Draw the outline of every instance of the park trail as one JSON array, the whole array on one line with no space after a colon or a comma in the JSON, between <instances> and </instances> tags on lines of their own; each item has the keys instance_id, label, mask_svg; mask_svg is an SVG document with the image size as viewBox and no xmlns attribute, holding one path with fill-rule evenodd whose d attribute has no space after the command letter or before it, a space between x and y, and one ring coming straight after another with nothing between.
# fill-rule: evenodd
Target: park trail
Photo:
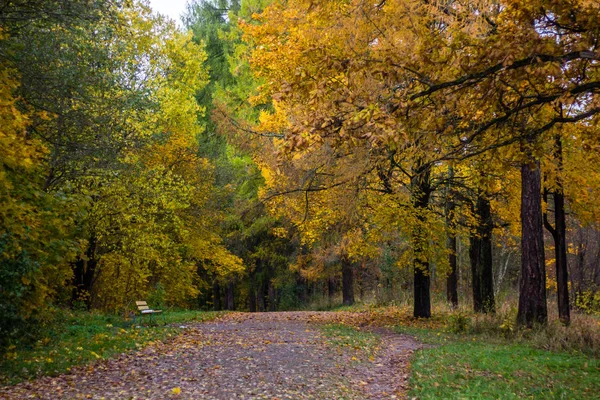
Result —
<instances>
[{"instance_id":1,"label":"park trail","mask_svg":"<svg viewBox=\"0 0 600 400\"><path fill-rule=\"evenodd\" d=\"M318 324L335 322L335 313L321 312L276 312L272 313L231 313L211 322L191 324L172 340L152 344L140 350L86 366L74 368L70 373L54 377L46 377L9 387L0 388L0 399L221 399L225 400L236 399L400 399L406 396L410 356L421 345L410 337L379 328L372 331L380 337L375 353L368 357L355 357L357 349L336 345L323 334Z\"/></svg>"}]
</instances>

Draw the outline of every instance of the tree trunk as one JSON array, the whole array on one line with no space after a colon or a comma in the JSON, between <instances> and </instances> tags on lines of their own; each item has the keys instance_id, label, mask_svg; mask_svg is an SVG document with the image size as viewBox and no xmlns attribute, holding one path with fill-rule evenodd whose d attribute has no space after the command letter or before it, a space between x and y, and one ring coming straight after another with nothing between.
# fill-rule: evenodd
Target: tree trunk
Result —
<instances>
[{"instance_id":1,"label":"tree trunk","mask_svg":"<svg viewBox=\"0 0 600 400\"><path fill-rule=\"evenodd\" d=\"M493 282L492 234L493 226L491 215L491 208L489 200L479 194L475 208L477 225L475 231L471 236L470 241L470 256L472 275L473 296L474 312L491 313L495 312L495 304Z\"/></svg>"},{"instance_id":2,"label":"tree trunk","mask_svg":"<svg viewBox=\"0 0 600 400\"><path fill-rule=\"evenodd\" d=\"M265 312L266 310L266 300L268 293L268 287L266 282L264 276L263 276L260 282L258 293L258 297L257 301L258 311L261 312Z\"/></svg>"},{"instance_id":3,"label":"tree trunk","mask_svg":"<svg viewBox=\"0 0 600 400\"><path fill-rule=\"evenodd\" d=\"M88 309L91 307L91 298L93 282L97 264L96 253L97 241L95 237L91 237L86 252L86 260L79 258L75 263L73 273L73 288L71 302L72 305L78 302L83 302Z\"/></svg>"},{"instance_id":4,"label":"tree trunk","mask_svg":"<svg viewBox=\"0 0 600 400\"><path fill-rule=\"evenodd\" d=\"M413 232L412 243L414 255L414 304L413 315L417 318L429 318L431 314L430 283L430 277L429 264L426 254L427 239L426 218L426 213L429 202L430 195L432 190L430 184L430 173L431 169L429 165L425 165L417 168L414 176L411 181L411 194L414 207L417 214L417 224Z\"/></svg>"},{"instance_id":5,"label":"tree trunk","mask_svg":"<svg viewBox=\"0 0 600 400\"><path fill-rule=\"evenodd\" d=\"M351 305L355 303L354 294L354 273L352 264L346 257L342 257L341 264L342 262L342 282L343 304L346 305Z\"/></svg>"},{"instance_id":6,"label":"tree trunk","mask_svg":"<svg viewBox=\"0 0 600 400\"><path fill-rule=\"evenodd\" d=\"M308 301L308 284L306 280L298 273L297 272L296 281L296 287L300 289L297 291L298 295L298 299L301 304L306 304Z\"/></svg>"},{"instance_id":7,"label":"tree trunk","mask_svg":"<svg viewBox=\"0 0 600 400\"><path fill-rule=\"evenodd\" d=\"M555 135L555 158L557 162L559 171L556 184L556 189L552 191L554 203L554 215L555 225L553 228L547 218L547 214L544 215L544 225L553 237L555 250L555 261L559 318L562 323L566 325L570 324L570 308L568 282L568 268L566 238L566 224L565 201L561 174L563 167L562 142L560 135Z\"/></svg>"},{"instance_id":8,"label":"tree trunk","mask_svg":"<svg viewBox=\"0 0 600 400\"><path fill-rule=\"evenodd\" d=\"M419 267L415 266L414 275L414 291L415 301L413 315L417 318L427 318L431 317L430 283L430 277L428 273L429 262L422 262Z\"/></svg>"},{"instance_id":9,"label":"tree trunk","mask_svg":"<svg viewBox=\"0 0 600 400\"><path fill-rule=\"evenodd\" d=\"M481 284L482 282L482 267L481 252L482 242L477 232L471 232L469 241L470 243L469 254L471 269L471 276L474 312L483 312L483 301Z\"/></svg>"},{"instance_id":10,"label":"tree trunk","mask_svg":"<svg viewBox=\"0 0 600 400\"><path fill-rule=\"evenodd\" d=\"M454 170L452 166L448 166L448 179L450 183L448 183L446 197L446 225L448 230L447 247L449 252L448 257L449 265L450 269L446 281L446 288L447 300L452 306L454 308L458 307L458 282L457 259L457 242L455 230L455 211L456 205L454 200L455 194L450 186L454 176Z\"/></svg>"},{"instance_id":11,"label":"tree trunk","mask_svg":"<svg viewBox=\"0 0 600 400\"><path fill-rule=\"evenodd\" d=\"M268 293L269 297L268 306L269 311L276 311L276 290L272 283L273 282L269 282L268 287Z\"/></svg>"},{"instance_id":12,"label":"tree trunk","mask_svg":"<svg viewBox=\"0 0 600 400\"><path fill-rule=\"evenodd\" d=\"M202 290L198 295L196 300L198 308L203 310L207 310L207 305L210 301L212 294L211 290ZM196 271L201 281L206 282L210 282L210 276L208 272L201 265L197 265Z\"/></svg>"},{"instance_id":13,"label":"tree trunk","mask_svg":"<svg viewBox=\"0 0 600 400\"><path fill-rule=\"evenodd\" d=\"M256 282L255 273L254 271L250 273L249 280L249 291L248 296L249 312L256 312L257 310L257 303Z\"/></svg>"},{"instance_id":14,"label":"tree trunk","mask_svg":"<svg viewBox=\"0 0 600 400\"><path fill-rule=\"evenodd\" d=\"M234 283L232 279L228 284L226 292L227 310L231 311L235 311L234 294Z\"/></svg>"},{"instance_id":15,"label":"tree trunk","mask_svg":"<svg viewBox=\"0 0 600 400\"><path fill-rule=\"evenodd\" d=\"M454 223L456 205L454 201L454 193L448 182L446 194L446 207L445 212L447 231L448 229L447 247L449 252L448 257L449 265L450 269L446 281L446 288L447 300L455 309L458 305L458 287L457 264L457 244L456 235L454 230L455 226L455 221ZM448 171L448 180L451 182L454 177L454 171L452 166L449 166Z\"/></svg>"},{"instance_id":16,"label":"tree trunk","mask_svg":"<svg viewBox=\"0 0 600 400\"><path fill-rule=\"evenodd\" d=\"M330 276L327 281L328 295L329 305L331 306L333 303L334 298L335 294L335 286L334 277L332 276Z\"/></svg>"},{"instance_id":17,"label":"tree trunk","mask_svg":"<svg viewBox=\"0 0 600 400\"><path fill-rule=\"evenodd\" d=\"M219 311L222 309L221 304L221 293L220 286L216 278L213 278L213 305L214 311Z\"/></svg>"},{"instance_id":18,"label":"tree trunk","mask_svg":"<svg viewBox=\"0 0 600 400\"><path fill-rule=\"evenodd\" d=\"M535 323L547 324L547 318L545 256L544 258L543 223L541 201L541 177L539 161L535 160L530 163L522 163L521 168L522 187L521 202L521 215L522 231L521 246L522 258L520 288L517 321L519 325L530 327Z\"/></svg>"},{"instance_id":19,"label":"tree trunk","mask_svg":"<svg viewBox=\"0 0 600 400\"><path fill-rule=\"evenodd\" d=\"M454 308L458 307L458 281L457 258L457 240L455 235L451 234L448 238L449 258L449 262L450 270L446 282L447 296L447 300L452 306Z\"/></svg>"},{"instance_id":20,"label":"tree trunk","mask_svg":"<svg viewBox=\"0 0 600 400\"><path fill-rule=\"evenodd\" d=\"M481 229L482 243L481 247L482 273L482 284L481 284L483 304L483 313L495 313L495 307L494 289L493 278L493 264L492 241L493 223L491 215L491 206L489 200L480 197L478 207L481 220Z\"/></svg>"},{"instance_id":21,"label":"tree trunk","mask_svg":"<svg viewBox=\"0 0 600 400\"><path fill-rule=\"evenodd\" d=\"M558 191L554 193L555 221L555 230L556 234L554 238L555 242L556 273L559 317L562 323L568 325L570 322L570 309L568 285L568 271L567 256L566 233L566 219L564 205L564 195Z\"/></svg>"},{"instance_id":22,"label":"tree trunk","mask_svg":"<svg viewBox=\"0 0 600 400\"><path fill-rule=\"evenodd\" d=\"M577 246L576 255L576 259L577 283L574 287L575 287L575 295L574 297L576 300L581 298L583 294L585 277L585 262L587 250L587 241L585 241L585 238L581 237Z\"/></svg>"},{"instance_id":23,"label":"tree trunk","mask_svg":"<svg viewBox=\"0 0 600 400\"><path fill-rule=\"evenodd\" d=\"M359 297L359 301L362 302L364 301L365 283L364 274L365 276L365 269L363 265L359 270L358 277L358 285Z\"/></svg>"}]
</instances>

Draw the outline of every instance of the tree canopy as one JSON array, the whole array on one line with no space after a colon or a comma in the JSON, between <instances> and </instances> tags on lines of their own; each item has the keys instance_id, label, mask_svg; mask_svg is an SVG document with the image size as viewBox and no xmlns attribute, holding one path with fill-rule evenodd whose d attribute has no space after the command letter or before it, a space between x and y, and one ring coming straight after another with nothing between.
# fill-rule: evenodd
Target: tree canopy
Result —
<instances>
[{"instance_id":1,"label":"tree canopy","mask_svg":"<svg viewBox=\"0 0 600 400\"><path fill-rule=\"evenodd\" d=\"M152 296L162 303L178 306L258 311L297 308L324 299L351 304L357 299L387 301L410 293L415 318L432 316L432 298L443 292L452 306L468 301L476 312L494 313L501 292L519 292L518 323L528 327L548 321L547 296L556 292L560 320L568 325L571 308L599 309L600 268L590 255L600 246L593 238L600 222L599 193L600 44L599 3L589 0L488 0L464 1L386 0L370 3L359 0L312 1L196 0L189 2L182 30L165 17L153 14L146 1L13 1L1 3L0 56L0 331L7 339L40 320L51 307L82 307L122 313L133 301Z\"/></svg>"}]
</instances>

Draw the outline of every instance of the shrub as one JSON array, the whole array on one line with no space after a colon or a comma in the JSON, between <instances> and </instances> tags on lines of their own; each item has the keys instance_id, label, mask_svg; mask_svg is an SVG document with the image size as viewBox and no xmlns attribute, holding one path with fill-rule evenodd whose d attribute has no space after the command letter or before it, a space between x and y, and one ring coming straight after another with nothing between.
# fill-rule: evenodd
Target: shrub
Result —
<instances>
[{"instance_id":1,"label":"shrub","mask_svg":"<svg viewBox=\"0 0 600 400\"><path fill-rule=\"evenodd\" d=\"M579 310L587 314L600 315L600 291L592 290L587 290L576 295L574 301L574 306Z\"/></svg>"},{"instance_id":2,"label":"shrub","mask_svg":"<svg viewBox=\"0 0 600 400\"><path fill-rule=\"evenodd\" d=\"M464 312L459 310L449 314L448 318L447 327L450 332L455 333L465 333L469 331L471 327L471 317Z\"/></svg>"}]
</instances>

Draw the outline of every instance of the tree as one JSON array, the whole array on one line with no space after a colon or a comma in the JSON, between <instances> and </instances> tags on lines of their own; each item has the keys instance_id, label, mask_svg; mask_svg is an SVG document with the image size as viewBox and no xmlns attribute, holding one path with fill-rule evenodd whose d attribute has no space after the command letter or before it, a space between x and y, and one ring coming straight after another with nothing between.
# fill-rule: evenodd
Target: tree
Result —
<instances>
[{"instance_id":1,"label":"tree","mask_svg":"<svg viewBox=\"0 0 600 400\"><path fill-rule=\"evenodd\" d=\"M431 221L431 194L441 186L432 170L439 159L439 149L446 145L429 141L424 132L430 128L419 126L416 114L396 112L398 108L388 101L394 96L391 87L400 88L405 84L394 67L388 68L389 54L397 55L397 49L389 50L384 43L387 35L406 38L409 48L415 39L401 30L399 21L389 17L395 12L402 12L402 7L394 2L382 3L373 7L363 4L333 2L318 5L301 2L293 5L276 4L266 9L258 19L259 24L246 23L245 28L255 47L250 63L265 82L262 88L265 96L270 96L277 100L272 120L283 119L288 120L282 148L297 154L309 151L315 144L340 149L339 154L350 154L361 151L369 161L352 166L363 171L378 171L369 176L384 193L392 195L405 194L403 209L414 212L417 218L396 217L415 224L409 229L414 276L415 316L426 317L430 316L429 283L429 245L425 240L425 223ZM286 60L286 68L281 67L281 60Z\"/></svg>"},{"instance_id":2,"label":"tree","mask_svg":"<svg viewBox=\"0 0 600 400\"><path fill-rule=\"evenodd\" d=\"M413 165L399 170L412 173L414 204L424 206L429 191L426 181L428 166L448 160L460 161L503 147L508 159L521 152L523 190L530 207L523 206L523 283L520 322L529 326L534 320L545 322L544 270L539 245L541 232L536 224L541 221L541 203L535 195L539 174L535 172L537 152L548 134L556 125L581 122L597 113L595 101L584 100L595 95L598 86L588 61L597 59L596 52L577 50L581 48L595 48L596 28L588 22L597 9L588 2L578 2L575 8L576 17L569 20L567 2L538 2L534 5L524 5L510 1L499 3L482 1L465 6L459 1L432 5L418 1L389 1L373 5L347 3L272 5L258 19L262 24L245 26L257 45L251 61L265 81L265 93L278 99L293 123L286 138L289 149L305 148L317 138L335 147L344 140L376 149L387 149L400 154L404 162ZM559 100L572 105L570 113L562 113L555 106ZM427 271L426 264L418 262L423 268L414 269L418 281L423 280L422 290L428 286L426 280L419 277L419 270ZM415 315L428 315L425 306L415 308ZM280 68L280 61L284 59L293 68ZM415 177L422 173L421 185L414 185ZM418 289L416 298L426 298L427 294ZM456 49L471 48L468 56ZM390 154L386 151L372 151L372 154ZM556 78L551 83L547 78L549 73ZM418 240L412 246L419 252ZM521 43L517 48L508 43ZM413 238L420 236L417 228Z\"/></svg>"},{"instance_id":3,"label":"tree","mask_svg":"<svg viewBox=\"0 0 600 400\"><path fill-rule=\"evenodd\" d=\"M27 131L34 119L49 119L48 113L23 107L18 93L20 86L18 71L10 61L3 58L0 63L0 281L0 346L6 345L9 341L21 336L28 337L26 328L43 317L48 309L48 299L53 297L58 289L69 277L69 262L78 251L78 242L69 234L74 225L73 212L81 205L77 200L65 193L49 194L41 189L43 182L40 176L47 150L41 141L31 137ZM0 31L0 49L5 50L10 38L4 31Z\"/></svg>"},{"instance_id":4,"label":"tree","mask_svg":"<svg viewBox=\"0 0 600 400\"><path fill-rule=\"evenodd\" d=\"M492 235L493 225L490 201L481 194L477 196L475 207L476 228L470 238L470 258L472 270L473 292L473 305L476 312L495 312L495 305L493 283L492 258Z\"/></svg>"},{"instance_id":5,"label":"tree","mask_svg":"<svg viewBox=\"0 0 600 400\"><path fill-rule=\"evenodd\" d=\"M3 64L14 66L22 82L8 85L11 94L3 114L9 120L21 121L6 140L18 139L31 148L17 151L31 166L23 167L15 176L21 181L14 198L21 198L26 193L45 207L18 205L25 213L43 215L44 220L36 217L40 239L33 239L38 248L43 242L48 252L30 251L22 275L44 289L35 301L50 304L56 290L68 291L73 283L72 302L82 300L90 306L113 310L121 308L137 296L160 291L169 303L183 303L195 297L202 282L197 272L200 262L222 276L243 272L241 260L228 251L215 228L220 220L213 198L214 170L209 160L199 157L197 137L203 130L197 120L203 111L194 96L207 82L204 50L191 41L191 35L178 32L173 24L153 15L143 2L78 3L53 8L33 2L10 2L5 16L10 22L11 36L1 38ZM28 237L15 237L8 247L22 248ZM6 230L17 232L19 224L15 219ZM42 16L31 14L32 9L41 11ZM24 258L15 253L10 256L16 260ZM13 295L11 305L20 302Z\"/></svg>"},{"instance_id":6,"label":"tree","mask_svg":"<svg viewBox=\"0 0 600 400\"><path fill-rule=\"evenodd\" d=\"M455 201L455 192L449 183L446 190L445 209L445 215L448 232L447 244L448 248L448 253L449 273L446 280L446 288L447 300L455 309L458 305L458 276L457 253L457 240L455 226L456 228L455 217L456 204ZM454 178L454 168L450 165L448 168L448 179L451 180Z\"/></svg>"},{"instance_id":7,"label":"tree","mask_svg":"<svg viewBox=\"0 0 600 400\"><path fill-rule=\"evenodd\" d=\"M599 111L593 101L583 100L597 92L596 78L588 70L588 60L598 58L592 49L591 53L574 50L580 46L591 48L584 43L593 43L598 31L586 22L597 9L585 2L580 2L573 8L564 2L540 2L535 5L524 6L510 1L492 21L492 28L483 43L481 58L473 57L478 62L454 79L426 85L426 89L412 96L416 98L442 92L447 100L447 89L457 90L471 102L474 97L466 94L472 89L494 96L486 96L487 106L483 104L470 108L477 111L466 128L473 133L464 135L462 149L478 147L477 152L521 142L523 203L522 281L519 323L529 326L535 321L544 323L547 319L545 292L545 271L543 259L542 233L539 227L541 220L539 157L538 153L544 141L553 141L551 131L559 124L579 123L593 116ZM495 103L490 101L494 98L500 112L478 121L476 115ZM483 136L492 129L506 130L503 136L495 136L488 144ZM507 42L522 43L516 55L515 49L506 47ZM569 112L563 112L564 100L571 107ZM546 80L549 73L554 77L551 83ZM449 113L456 119L461 114ZM509 57L511 62L502 61Z\"/></svg>"}]
</instances>

